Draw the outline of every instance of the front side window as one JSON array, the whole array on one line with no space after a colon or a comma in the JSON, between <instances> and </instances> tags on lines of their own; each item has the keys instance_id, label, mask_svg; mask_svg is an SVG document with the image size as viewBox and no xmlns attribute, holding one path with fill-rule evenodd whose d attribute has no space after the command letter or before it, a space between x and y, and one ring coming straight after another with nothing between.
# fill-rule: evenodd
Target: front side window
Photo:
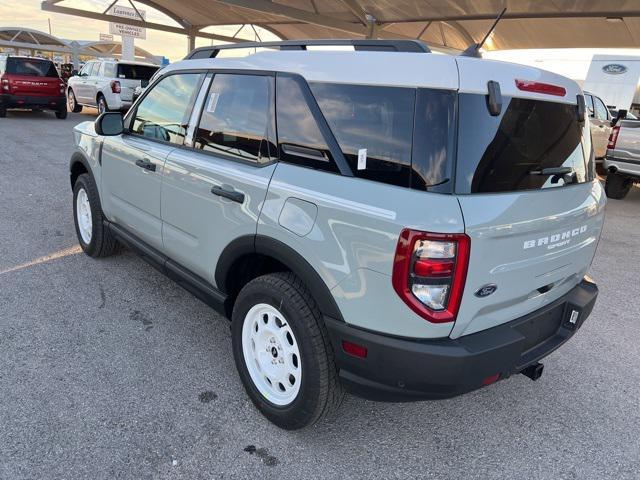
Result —
<instances>
[{"instance_id":1,"label":"front side window","mask_svg":"<svg viewBox=\"0 0 640 480\"><path fill-rule=\"evenodd\" d=\"M459 122L456 183L456 193L484 193L503 192L561 187L567 183L563 174L553 173L561 169L576 177L571 183L588 181L583 138L589 135L584 123L578 122L577 105L529 99L504 97L502 113L498 116L491 116L488 111L485 96L464 93L459 95Z\"/></svg>"},{"instance_id":2,"label":"front side window","mask_svg":"<svg viewBox=\"0 0 640 480\"><path fill-rule=\"evenodd\" d=\"M143 99L138 106L133 119L131 129L132 133L151 139L183 145L192 108L204 75L197 73L180 74L170 75L161 80Z\"/></svg>"},{"instance_id":3,"label":"front side window","mask_svg":"<svg viewBox=\"0 0 640 480\"><path fill-rule=\"evenodd\" d=\"M275 156L275 145L270 145L269 138L273 138L275 133L274 114L274 77L254 75L215 74L210 89L204 104L201 119L196 133L194 145L196 149L231 156L238 159L254 162L266 162Z\"/></svg>"},{"instance_id":4,"label":"front side window","mask_svg":"<svg viewBox=\"0 0 640 480\"><path fill-rule=\"evenodd\" d=\"M597 118L604 121L609 120L608 111L602 100L597 97L593 97L594 104Z\"/></svg>"},{"instance_id":5,"label":"front side window","mask_svg":"<svg viewBox=\"0 0 640 480\"><path fill-rule=\"evenodd\" d=\"M595 117L595 110L593 102L593 97L590 95L585 95L585 101L588 111L590 117Z\"/></svg>"},{"instance_id":6,"label":"front side window","mask_svg":"<svg viewBox=\"0 0 640 480\"><path fill-rule=\"evenodd\" d=\"M100 65L98 62L94 62L91 66L90 70L88 71L88 75L91 76L97 76L99 71Z\"/></svg>"},{"instance_id":7,"label":"front side window","mask_svg":"<svg viewBox=\"0 0 640 480\"><path fill-rule=\"evenodd\" d=\"M408 187L410 182L413 127L416 89L407 88L321 83L311 83L310 87L351 169L357 177Z\"/></svg>"}]
</instances>

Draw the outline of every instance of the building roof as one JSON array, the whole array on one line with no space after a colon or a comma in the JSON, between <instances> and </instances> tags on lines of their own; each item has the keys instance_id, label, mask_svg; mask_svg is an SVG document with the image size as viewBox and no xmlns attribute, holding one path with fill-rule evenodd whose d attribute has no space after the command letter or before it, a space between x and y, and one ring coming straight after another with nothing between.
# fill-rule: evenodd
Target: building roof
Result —
<instances>
[{"instance_id":1,"label":"building roof","mask_svg":"<svg viewBox=\"0 0 640 480\"><path fill-rule=\"evenodd\" d=\"M507 7L505 16L485 45L486 50L531 48L591 47L640 48L640 4L633 0L393 0L239 0L136 0L136 2L156 9L170 17L179 26L157 24L107 15L98 11L90 11L58 5L64 0L43 0L42 9L98 19L118 21L187 34L223 40L236 39L200 31L207 26L250 24L260 26L285 39L316 38L408 38L424 40L431 45L445 48L462 49L481 40L500 11ZM105 8L111 2L104 0Z\"/></svg>"}]
</instances>

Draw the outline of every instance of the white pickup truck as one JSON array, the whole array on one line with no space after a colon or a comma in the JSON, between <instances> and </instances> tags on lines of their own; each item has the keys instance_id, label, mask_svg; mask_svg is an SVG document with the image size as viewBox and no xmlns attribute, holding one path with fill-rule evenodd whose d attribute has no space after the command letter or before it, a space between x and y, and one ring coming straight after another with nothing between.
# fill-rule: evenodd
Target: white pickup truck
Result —
<instances>
[{"instance_id":1,"label":"white pickup truck","mask_svg":"<svg viewBox=\"0 0 640 480\"><path fill-rule=\"evenodd\" d=\"M605 190L608 197L614 199L623 199L628 193L634 183L640 183L640 121L626 118L626 111L622 110L618 114L622 120L616 123L611 133L604 163L604 167L608 174L605 186Z\"/></svg>"}]
</instances>

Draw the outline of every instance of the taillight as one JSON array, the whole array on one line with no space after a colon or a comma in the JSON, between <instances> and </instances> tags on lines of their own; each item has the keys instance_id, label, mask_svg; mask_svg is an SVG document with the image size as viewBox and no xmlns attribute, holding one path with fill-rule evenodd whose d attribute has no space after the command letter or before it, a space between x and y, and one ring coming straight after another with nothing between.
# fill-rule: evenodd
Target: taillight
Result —
<instances>
[{"instance_id":1,"label":"taillight","mask_svg":"<svg viewBox=\"0 0 640 480\"><path fill-rule=\"evenodd\" d=\"M442 323L455 321L460 306L466 278L470 251L470 238L464 234L440 234L404 229L400 234L396 250L393 268L392 283L397 294L412 310L427 320L434 323Z\"/></svg>"},{"instance_id":2,"label":"taillight","mask_svg":"<svg viewBox=\"0 0 640 480\"><path fill-rule=\"evenodd\" d=\"M566 89L563 87L555 85L532 81L517 79L515 81L516 85L519 90L551 95L558 96L566 96Z\"/></svg>"},{"instance_id":3,"label":"taillight","mask_svg":"<svg viewBox=\"0 0 640 480\"><path fill-rule=\"evenodd\" d=\"M111 89L112 93L121 93L121 86L119 81L111 81L110 86L111 84Z\"/></svg>"},{"instance_id":4,"label":"taillight","mask_svg":"<svg viewBox=\"0 0 640 480\"><path fill-rule=\"evenodd\" d=\"M620 126L614 126L611 133L609 137L607 149L615 149L618 137L619 136Z\"/></svg>"},{"instance_id":5,"label":"taillight","mask_svg":"<svg viewBox=\"0 0 640 480\"><path fill-rule=\"evenodd\" d=\"M0 76L0 87L2 91L9 92L10 90L10 86L8 78L4 77L5 76Z\"/></svg>"}]
</instances>

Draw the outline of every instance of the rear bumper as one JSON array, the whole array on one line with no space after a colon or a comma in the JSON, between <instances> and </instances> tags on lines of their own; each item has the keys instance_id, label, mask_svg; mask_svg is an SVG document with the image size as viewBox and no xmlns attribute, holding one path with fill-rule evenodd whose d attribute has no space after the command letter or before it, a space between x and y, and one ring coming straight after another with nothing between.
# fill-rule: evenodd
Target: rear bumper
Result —
<instances>
[{"instance_id":1,"label":"rear bumper","mask_svg":"<svg viewBox=\"0 0 640 480\"><path fill-rule=\"evenodd\" d=\"M585 279L568 293L545 307L513 321L487 330L455 339L411 340L386 336L355 328L337 320L325 319L334 348L341 381L348 391L366 398L382 401L404 401L448 398L483 387L485 381L499 373L499 379L506 378L545 357L573 336L590 314L597 297L598 291L596 284ZM349 355L342 348L343 339L367 347L367 356L363 359ZM574 324L569 320L573 311L579 312Z\"/></svg>"},{"instance_id":2,"label":"rear bumper","mask_svg":"<svg viewBox=\"0 0 640 480\"><path fill-rule=\"evenodd\" d=\"M66 96L28 96L18 95L0 94L0 105L7 109L14 108L38 108L56 110L61 110L66 108Z\"/></svg>"},{"instance_id":3,"label":"rear bumper","mask_svg":"<svg viewBox=\"0 0 640 480\"><path fill-rule=\"evenodd\" d=\"M640 178L640 161L629 159L624 159L618 158L611 156L607 156L604 161L604 167L607 171L610 169L614 170L617 172Z\"/></svg>"}]
</instances>

